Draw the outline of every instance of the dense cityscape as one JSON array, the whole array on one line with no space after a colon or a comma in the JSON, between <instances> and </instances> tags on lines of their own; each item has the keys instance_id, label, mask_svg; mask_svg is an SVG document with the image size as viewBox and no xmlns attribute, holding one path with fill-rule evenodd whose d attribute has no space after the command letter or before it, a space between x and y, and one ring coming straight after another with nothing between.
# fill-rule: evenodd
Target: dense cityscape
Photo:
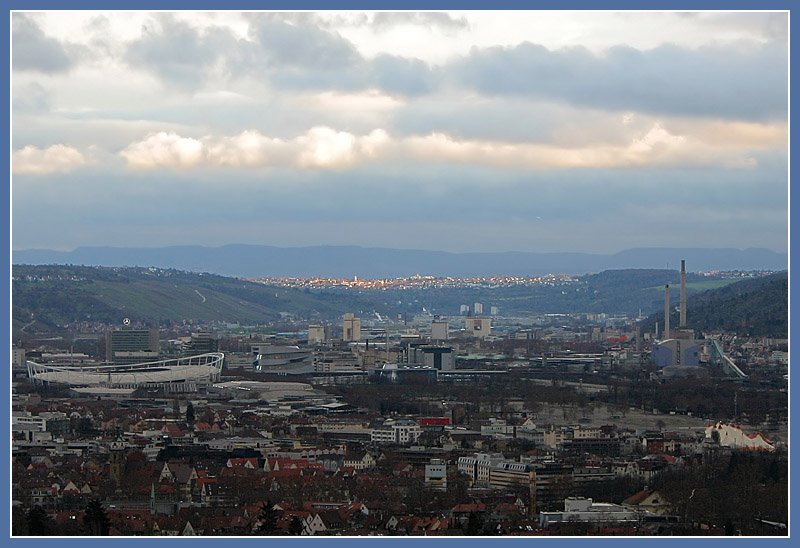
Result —
<instances>
[{"instance_id":1,"label":"dense cityscape","mask_svg":"<svg viewBox=\"0 0 800 548\"><path fill-rule=\"evenodd\" d=\"M451 316L374 313L360 317L352 313L314 323L292 319L252 326L214 322L153 328L126 318L117 326L83 322L80 329L37 330L35 321L19 328L13 355L13 527L18 535L261 535L783 535L787 532L788 341L785 336L744 337L725 331L697 333L689 328L684 272L678 311L664 301L677 328L662 323L659 333L646 331L647 318L614 314L533 314L509 317L490 302L463 304ZM85 276L39 274L18 277L17 283L88 283ZM318 280L293 279L289 283L322 290ZM745 277L766 285L776 275L754 274Z\"/></svg>"},{"instance_id":2,"label":"dense cityscape","mask_svg":"<svg viewBox=\"0 0 800 548\"><path fill-rule=\"evenodd\" d=\"M349 537L546 538L557 543L570 537L790 538L789 117L789 11L517 10L414 11L26 10L24 0L8 10L10 231L9 533L15 539L182 537L284 539Z\"/></svg>"},{"instance_id":3,"label":"dense cityscape","mask_svg":"<svg viewBox=\"0 0 800 548\"><path fill-rule=\"evenodd\" d=\"M359 279L355 275L353 279L329 278L255 278L250 280L272 286L300 288L354 288L368 290L395 289L463 288L491 288L517 286L527 287L538 285L567 285L576 281L576 277L568 275L554 275L535 277L502 276L469 278L445 278L430 276L415 275L411 277L384 279Z\"/></svg>"}]
</instances>

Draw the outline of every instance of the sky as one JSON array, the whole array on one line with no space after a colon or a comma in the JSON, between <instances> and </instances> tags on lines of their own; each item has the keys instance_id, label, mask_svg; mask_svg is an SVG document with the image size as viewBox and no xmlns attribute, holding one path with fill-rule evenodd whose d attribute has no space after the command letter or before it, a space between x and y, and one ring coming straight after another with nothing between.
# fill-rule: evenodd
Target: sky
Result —
<instances>
[{"instance_id":1,"label":"sky","mask_svg":"<svg viewBox=\"0 0 800 548\"><path fill-rule=\"evenodd\" d=\"M83 246L148 247L242 243L281 246L344 245L453 251L615 252L634 247L757 247L788 251L788 13L759 12L302 12L14 12L12 16L12 249L71 249Z\"/></svg>"}]
</instances>

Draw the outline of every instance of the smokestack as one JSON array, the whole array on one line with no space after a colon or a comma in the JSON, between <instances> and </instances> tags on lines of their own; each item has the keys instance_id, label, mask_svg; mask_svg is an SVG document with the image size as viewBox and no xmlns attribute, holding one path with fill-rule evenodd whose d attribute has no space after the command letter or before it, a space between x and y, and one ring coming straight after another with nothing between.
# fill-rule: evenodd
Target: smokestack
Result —
<instances>
[{"instance_id":1,"label":"smokestack","mask_svg":"<svg viewBox=\"0 0 800 548\"><path fill-rule=\"evenodd\" d=\"M670 289L669 284L666 284L665 287L664 322L664 327L662 340L667 340L670 336Z\"/></svg>"},{"instance_id":2,"label":"smokestack","mask_svg":"<svg viewBox=\"0 0 800 548\"><path fill-rule=\"evenodd\" d=\"M680 300L680 306L679 327L682 329L686 327L686 283L685 260L681 260L681 277Z\"/></svg>"}]
</instances>

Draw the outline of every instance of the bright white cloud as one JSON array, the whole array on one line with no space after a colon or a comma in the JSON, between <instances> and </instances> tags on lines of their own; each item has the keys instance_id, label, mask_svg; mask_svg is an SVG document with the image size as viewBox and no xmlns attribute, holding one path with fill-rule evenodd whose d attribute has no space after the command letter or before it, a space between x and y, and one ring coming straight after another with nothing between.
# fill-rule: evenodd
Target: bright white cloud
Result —
<instances>
[{"instance_id":1,"label":"bright white cloud","mask_svg":"<svg viewBox=\"0 0 800 548\"><path fill-rule=\"evenodd\" d=\"M203 156L203 144L195 139L180 136L175 133L159 132L148 136L144 140L131 144L121 152L122 157L134 168L152 168L165 167L169 168L194 167L201 163Z\"/></svg>"},{"instance_id":2,"label":"bright white cloud","mask_svg":"<svg viewBox=\"0 0 800 548\"><path fill-rule=\"evenodd\" d=\"M233 137L223 137L218 139L208 138L203 140L205 159L208 164L221 166L244 167L256 167L265 165L269 163L276 164L286 164L290 161L291 153L289 144L283 140L267 137L256 131L249 130Z\"/></svg>"},{"instance_id":3,"label":"bright white cloud","mask_svg":"<svg viewBox=\"0 0 800 548\"><path fill-rule=\"evenodd\" d=\"M580 147L564 147L551 144L531 143L511 143L471 140L458 140L441 133L410 137L400 144L410 157L423 160L498 167L512 169L550 169L591 168L601 169L656 166L664 167L685 166L720 166L746 168L755 167L756 162L749 154L750 148L729 147L719 143L703 141L695 136L674 135L656 123L647 132L625 144L593 144Z\"/></svg>"},{"instance_id":4,"label":"bright white cloud","mask_svg":"<svg viewBox=\"0 0 800 548\"><path fill-rule=\"evenodd\" d=\"M266 136L256 130L248 130L234 136L208 136L198 139L183 137L173 132L161 132L149 135L143 140L130 144L120 154L131 167L139 169L168 168L192 168L200 166L253 168L258 167L294 167L316 169L337 169L351 166L378 155L390 142L389 134L379 128L362 136L317 125L304 134L291 139L281 139Z\"/></svg>"},{"instance_id":5,"label":"bright white cloud","mask_svg":"<svg viewBox=\"0 0 800 548\"><path fill-rule=\"evenodd\" d=\"M656 124L641 138L634 141L628 149L634 153L648 153L662 149L674 148L679 147L686 142L686 138L679 135L672 135L658 124Z\"/></svg>"},{"instance_id":6,"label":"bright white cloud","mask_svg":"<svg viewBox=\"0 0 800 548\"><path fill-rule=\"evenodd\" d=\"M31 145L26 146L12 154L12 173L18 175L46 175L71 171L86 164L87 160L85 156L75 148L61 144L57 144L44 149Z\"/></svg>"},{"instance_id":7,"label":"bright white cloud","mask_svg":"<svg viewBox=\"0 0 800 548\"><path fill-rule=\"evenodd\" d=\"M298 138L297 142L301 149L298 158L298 164L302 167L341 167L354 163L356 150L356 139L354 135L346 132L337 131L326 127L311 128L307 135Z\"/></svg>"},{"instance_id":8,"label":"bright white cloud","mask_svg":"<svg viewBox=\"0 0 800 548\"><path fill-rule=\"evenodd\" d=\"M752 133L756 141L715 140L715 132L707 128L696 135L681 135L670 132L658 122L625 143L595 143L577 147L567 147L546 143L526 143L459 139L441 132L403 137L394 137L383 129L376 129L365 135L358 135L324 126L313 127L303 134L290 139L268 137L255 130L248 130L234 136L207 136L200 139L182 137L175 133L159 132L128 146L121 154L133 168L192 168L201 166L249 168L270 167L289 167L325 170L351 168L368 162L401 163L449 163L512 169L593 168L613 168L637 166L707 166L720 165L743 168L756 167L751 152L762 147L763 134L769 136L769 131L751 128L739 134Z\"/></svg>"}]
</instances>

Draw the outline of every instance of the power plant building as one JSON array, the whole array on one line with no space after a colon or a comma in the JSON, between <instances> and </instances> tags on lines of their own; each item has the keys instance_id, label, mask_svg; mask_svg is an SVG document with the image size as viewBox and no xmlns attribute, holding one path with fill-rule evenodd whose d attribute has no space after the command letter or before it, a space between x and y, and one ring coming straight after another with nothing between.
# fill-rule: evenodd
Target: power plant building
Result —
<instances>
[{"instance_id":1,"label":"power plant building","mask_svg":"<svg viewBox=\"0 0 800 548\"><path fill-rule=\"evenodd\" d=\"M677 331L670 328L670 315L671 311L669 285L665 286L664 321L664 330L661 339L653 344L651 351L651 359L656 366L662 368L662 373L665 378L690 376L706 374L710 366L717 365L721 366L723 372L728 375L741 378L746 376L729 357L725 356L719 344L712 340L697 340L692 329L687 328L686 275L685 260L681 260L680 285L679 325Z\"/></svg>"},{"instance_id":2,"label":"power plant building","mask_svg":"<svg viewBox=\"0 0 800 548\"><path fill-rule=\"evenodd\" d=\"M701 359L703 343L695 340L693 331L686 328L686 281L685 260L681 260L681 273L679 325L677 330L671 329L670 318L672 310L670 299L670 285L665 285L664 316L664 325L661 340L653 345L651 357L655 365L662 368L687 367L698 367L702 365ZM681 372L690 372L687 368ZM679 373L674 370L669 373Z\"/></svg>"}]
</instances>

